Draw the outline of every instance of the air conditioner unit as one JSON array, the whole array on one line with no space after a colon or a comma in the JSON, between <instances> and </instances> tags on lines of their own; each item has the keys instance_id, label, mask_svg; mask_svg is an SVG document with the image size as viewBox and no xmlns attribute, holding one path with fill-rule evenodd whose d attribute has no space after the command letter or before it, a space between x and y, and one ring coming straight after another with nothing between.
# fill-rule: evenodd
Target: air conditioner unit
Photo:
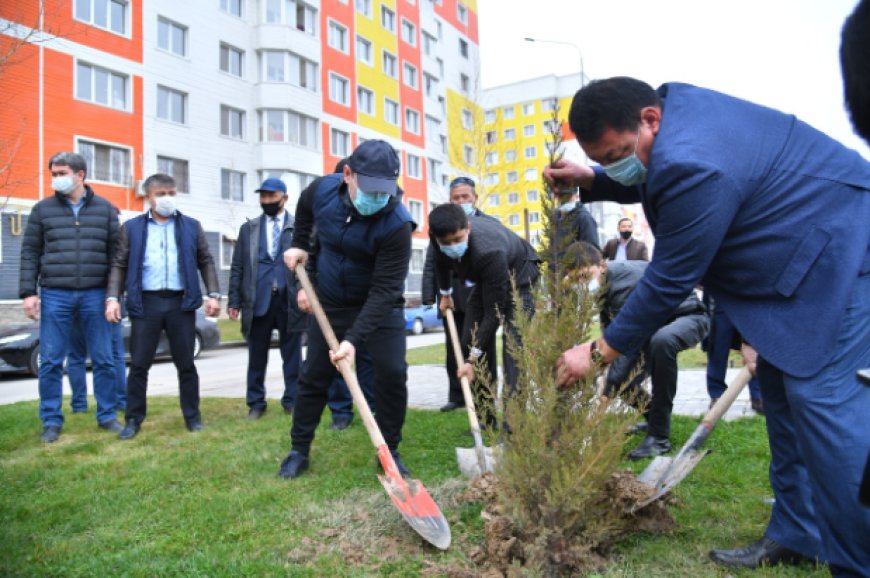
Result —
<instances>
[{"instance_id":1,"label":"air conditioner unit","mask_svg":"<svg viewBox=\"0 0 870 578\"><path fill-rule=\"evenodd\" d=\"M142 187L142 180L134 180L132 184L132 189L136 197L144 197L145 193Z\"/></svg>"}]
</instances>

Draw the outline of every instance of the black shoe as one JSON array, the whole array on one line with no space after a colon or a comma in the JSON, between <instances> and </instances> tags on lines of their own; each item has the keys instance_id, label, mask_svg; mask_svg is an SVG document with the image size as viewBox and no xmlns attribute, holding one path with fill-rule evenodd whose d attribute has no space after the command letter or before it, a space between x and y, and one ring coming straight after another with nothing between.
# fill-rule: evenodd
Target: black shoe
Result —
<instances>
[{"instance_id":1,"label":"black shoe","mask_svg":"<svg viewBox=\"0 0 870 578\"><path fill-rule=\"evenodd\" d=\"M647 435L641 443L627 455L629 459L636 460L661 455L671 450L671 445L668 439L651 435Z\"/></svg>"},{"instance_id":2,"label":"black shoe","mask_svg":"<svg viewBox=\"0 0 870 578\"><path fill-rule=\"evenodd\" d=\"M464 403L459 403L450 401L439 409L442 412L447 412L462 408L465 408Z\"/></svg>"},{"instance_id":3,"label":"black shoe","mask_svg":"<svg viewBox=\"0 0 870 578\"><path fill-rule=\"evenodd\" d=\"M40 439L44 443L52 443L58 440L61 432L61 426L55 426L52 425L44 427Z\"/></svg>"},{"instance_id":4,"label":"black shoe","mask_svg":"<svg viewBox=\"0 0 870 578\"><path fill-rule=\"evenodd\" d=\"M255 420L259 419L265 414L266 408L255 408L250 409L247 416L247 420Z\"/></svg>"},{"instance_id":5,"label":"black shoe","mask_svg":"<svg viewBox=\"0 0 870 578\"><path fill-rule=\"evenodd\" d=\"M194 433L199 432L205 429L205 428L200 418L194 418L189 420L185 420L186 427L189 431Z\"/></svg>"},{"instance_id":6,"label":"black shoe","mask_svg":"<svg viewBox=\"0 0 870 578\"><path fill-rule=\"evenodd\" d=\"M751 409L760 415L764 415L763 399L759 398L751 399Z\"/></svg>"},{"instance_id":7,"label":"black shoe","mask_svg":"<svg viewBox=\"0 0 870 578\"><path fill-rule=\"evenodd\" d=\"M332 419L331 429L337 431L345 430L351 425L353 418L353 414L349 415L342 415L334 416Z\"/></svg>"},{"instance_id":8,"label":"black shoe","mask_svg":"<svg viewBox=\"0 0 870 578\"><path fill-rule=\"evenodd\" d=\"M124 429L117 419L112 419L98 424L100 428L108 431L114 433L120 433Z\"/></svg>"},{"instance_id":9,"label":"black shoe","mask_svg":"<svg viewBox=\"0 0 870 578\"><path fill-rule=\"evenodd\" d=\"M283 410L286 415L293 416L294 408L293 404L288 406L283 406Z\"/></svg>"},{"instance_id":10,"label":"black shoe","mask_svg":"<svg viewBox=\"0 0 870 578\"><path fill-rule=\"evenodd\" d=\"M128 440L134 438L138 433L142 424L138 420L131 419L126 422L125 427L121 431L117 437L121 440Z\"/></svg>"},{"instance_id":11,"label":"black shoe","mask_svg":"<svg viewBox=\"0 0 870 578\"><path fill-rule=\"evenodd\" d=\"M648 422L640 422L632 426L626 431L626 435L630 436L635 435L639 433L644 433L648 431Z\"/></svg>"},{"instance_id":12,"label":"black shoe","mask_svg":"<svg viewBox=\"0 0 870 578\"><path fill-rule=\"evenodd\" d=\"M743 548L729 549L714 549L709 552L709 556L712 561L719 564L731 567L757 568L763 565L772 565L781 564L794 565L806 562L812 562L811 559L799 553L789 549L766 537L763 537L757 541Z\"/></svg>"},{"instance_id":13,"label":"black shoe","mask_svg":"<svg viewBox=\"0 0 870 578\"><path fill-rule=\"evenodd\" d=\"M292 450L282 462L279 469L278 476L287 479L292 479L296 478L309 467L309 457L296 450Z\"/></svg>"},{"instance_id":14,"label":"black shoe","mask_svg":"<svg viewBox=\"0 0 870 578\"><path fill-rule=\"evenodd\" d=\"M410 472L401 460L398 450L390 449L390 452L393 459L400 474L404 478L410 478ZM383 466L380 462L380 460L376 455L376 465L383 470Z\"/></svg>"}]
</instances>

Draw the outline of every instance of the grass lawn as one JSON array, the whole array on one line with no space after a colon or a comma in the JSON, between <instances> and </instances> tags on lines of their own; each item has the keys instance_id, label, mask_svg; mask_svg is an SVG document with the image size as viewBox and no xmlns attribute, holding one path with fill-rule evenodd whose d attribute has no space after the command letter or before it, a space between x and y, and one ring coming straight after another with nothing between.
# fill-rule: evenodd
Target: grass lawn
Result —
<instances>
[{"instance_id":1,"label":"grass lawn","mask_svg":"<svg viewBox=\"0 0 870 578\"><path fill-rule=\"evenodd\" d=\"M459 479L453 447L470 445L465 414L410 410L401 449L406 462L437 500L452 526L454 545L445 553L425 545L403 522L375 477L375 454L359 421L343 433L330 431L326 418L313 447L311 469L298 480L286 481L275 476L280 462L288 450L290 418L275 410L254 423L239 417L237 400L204 398L201 405L207 429L198 435L185 432L176 397L152 397L148 417L138 438L126 443L95 427L93 414L69 415L59 443L40 444L36 401L0 406L0 576L441 576L447 566L474 569L468 553L483 538L478 506L457 501L465 482ZM763 499L771 495L767 480L768 450L761 417L720 424L707 444L715 449L675 491L679 503L672 508L680 527L670 535L631 535L618 544L611 567L600 576L723 576L728 573L707 562L706 553L711 546L742 545L761 536L770 511ZM810 567L731 572L734 577L827 577L827 571ZM681 445L696 425L695 419L674 417L673 443ZM626 438L627 448L639 440Z\"/></svg>"}]
</instances>

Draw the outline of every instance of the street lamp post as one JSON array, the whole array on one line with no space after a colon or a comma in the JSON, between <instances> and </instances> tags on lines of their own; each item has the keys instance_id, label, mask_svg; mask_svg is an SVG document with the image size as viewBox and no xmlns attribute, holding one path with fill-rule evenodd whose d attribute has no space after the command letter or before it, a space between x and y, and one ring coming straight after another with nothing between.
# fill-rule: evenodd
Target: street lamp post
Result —
<instances>
[{"instance_id":1,"label":"street lamp post","mask_svg":"<svg viewBox=\"0 0 870 578\"><path fill-rule=\"evenodd\" d=\"M586 77L585 72L584 61L582 52L578 45L570 42L536 38L530 37L525 37L524 40L528 42L543 43L563 45L570 46L576 50L579 58L581 79L581 88L585 86Z\"/></svg>"}]
</instances>

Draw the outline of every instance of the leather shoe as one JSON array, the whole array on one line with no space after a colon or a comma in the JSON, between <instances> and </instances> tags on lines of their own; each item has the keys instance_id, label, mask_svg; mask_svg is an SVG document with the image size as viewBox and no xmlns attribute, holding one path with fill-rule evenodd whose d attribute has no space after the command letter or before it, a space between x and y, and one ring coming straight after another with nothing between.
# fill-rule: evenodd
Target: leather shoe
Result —
<instances>
[{"instance_id":1,"label":"leather shoe","mask_svg":"<svg viewBox=\"0 0 870 578\"><path fill-rule=\"evenodd\" d=\"M636 460L661 455L671 450L671 445L668 439L651 435L647 435L641 443L627 455L629 459Z\"/></svg>"},{"instance_id":2,"label":"leather shoe","mask_svg":"<svg viewBox=\"0 0 870 578\"><path fill-rule=\"evenodd\" d=\"M641 422L631 426L626 432L626 435L632 436L641 433L646 433L648 430L648 422Z\"/></svg>"},{"instance_id":3,"label":"leather shoe","mask_svg":"<svg viewBox=\"0 0 870 578\"><path fill-rule=\"evenodd\" d=\"M40 439L44 443L52 443L58 440L61 432L61 426L48 425L44 427Z\"/></svg>"},{"instance_id":4,"label":"leather shoe","mask_svg":"<svg viewBox=\"0 0 870 578\"><path fill-rule=\"evenodd\" d=\"M309 467L309 457L296 450L292 450L282 462L279 469L278 476L287 479L292 479L296 478Z\"/></svg>"},{"instance_id":5,"label":"leather shoe","mask_svg":"<svg viewBox=\"0 0 870 578\"><path fill-rule=\"evenodd\" d=\"M450 401L440 408L440 412L447 412L462 408L464 408L464 404Z\"/></svg>"},{"instance_id":6,"label":"leather shoe","mask_svg":"<svg viewBox=\"0 0 870 578\"><path fill-rule=\"evenodd\" d=\"M398 450L390 449L391 456L392 456L398 470L400 474L403 478L410 478L410 472L404 464L401 459ZM383 467L378 457L376 455L376 463L379 468L383 471Z\"/></svg>"},{"instance_id":7,"label":"leather shoe","mask_svg":"<svg viewBox=\"0 0 870 578\"><path fill-rule=\"evenodd\" d=\"M118 436L119 440L128 440L134 438L138 433L140 429L141 425L137 420L128 420Z\"/></svg>"},{"instance_id":8,"label":"leather shoe","mask_svg":"<svg viewBox=\"0 0 870 578\"><path fill-rule=\"evenodd\" d=\"M98 426L102 429L106 430L113 433L119 433L123 430L123 426L119 423L117 419L112 419L104 422L99 423Z\"/></svg>"},{"instance_id":9,"label":"leather shoe","mask_svg":"<svg viewBox=\"0 0 870 578\"><path fill-rule=\"evenodd\" d=\"M763 399L759 398L752 398L751 401L751 409L760 415L764 415Z\"/></svg>"},{"instance_id":10,"label":"leather shoe","mask_svg":"<svg viewBox=\"0 0 870 578\"><path fill-rule=\"evenodd\" d=\"M264 414L266 410L265 408L259 408L255 407L250 409L247 416L247 420L256 420L261 418Z\"/></svg>"},{"instance_id":11,"label":"leather shoe","mask_svg":"<svg viewBox=\"0 0 870 578\"><path fill-rule=\"evenodd\" d=\"M191 432L199 432L205 429L203 424L200 418L195 418L190 420L186 420L186 428Z\"/></svg>"},{"instance_id":12,"label":"leather shoe","mask_svg":"<svg viewBox=\"0 0 870 578\"><path fill-rule=\"evenodd\" d=\"M344 415L334 416L332 420L331 429L337 431L345 430L351 425L353 418L353 414L349 415Z\"/></svg>"},{"instance_id":13,"label":"leather shoe","mask_svg":"<svg viewBox=\"0 0 870 578\"><path fill-rule=\"evenodd\" d=\"M804 562L811 562L811 559L799 553L789 549L766 537L763 537L757 541L743 548L729 549L714 549L709 552L709 556L712 561L719 564L731 567L757 568L763 565L771 565L782 564L795 565Z\"/></svg>"}]
</instances>

